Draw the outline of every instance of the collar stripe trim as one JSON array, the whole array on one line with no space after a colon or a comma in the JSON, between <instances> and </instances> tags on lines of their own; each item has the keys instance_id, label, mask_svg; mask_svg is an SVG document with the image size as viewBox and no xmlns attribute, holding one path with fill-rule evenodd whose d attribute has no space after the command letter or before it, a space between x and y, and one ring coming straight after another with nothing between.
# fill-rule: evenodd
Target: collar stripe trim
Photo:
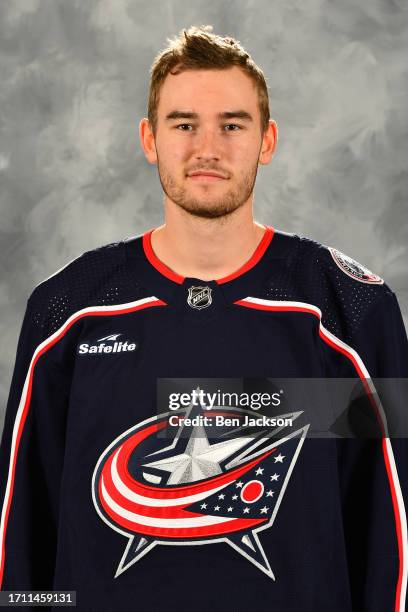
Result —
<instances>
[{"instance_id":1,"label":"collar stripe trim","mask_svg":"<svg viewBox=\"0 0 408 612\"><path fill-rule=\"evenodd\" d=\"M220 279L214 280L218 284L223 284L241 276L255 266L262 258L271 242L275 232L274 228L270 226L265 226L265 230L262 238L249 260L236 271ZM183 283L185 278L175 272L160 260L156 255L153 250L151 242L151 236L155 228L152 228L144 233L142 242L145 255L151 265L159 271L162 275L179 284Z\"/></svg>"}]
</instances>

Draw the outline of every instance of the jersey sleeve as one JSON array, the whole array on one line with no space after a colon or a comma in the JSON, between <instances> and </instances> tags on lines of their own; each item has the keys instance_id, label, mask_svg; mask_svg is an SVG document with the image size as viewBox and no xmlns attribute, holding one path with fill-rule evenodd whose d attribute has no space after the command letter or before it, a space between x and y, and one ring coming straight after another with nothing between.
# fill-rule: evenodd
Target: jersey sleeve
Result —
<instances>
[{"instance_id":1,"label":"jersey sleeve","mask_svg":"<svg viewBox=\"0 0 408 612\"><path fill-rule=\"evenodd\" d=\"M58 522L58 503L64 453L65 428L68 402L68 390L66 378L59 363L52 358L52 348L55 337L44 338L45 316L37 298L38 294L35 289L28 300L18 342L0 447L1 554L0 573L0 589L5 590L39 590L52 589L56 550Z\"/></svg>"},{"instance_id":2,"label":"jersey sleeve","mask_svg":"<svg viewBox=\"0 0 408 612\"><path fill-rule=\"evenodd\" d=\"M381 423L380 434L374 437L362 436L338 439L338 466L342 500L343 521L353 607L357 610L404 612L406 608L407 554L407 533L406 512L408 484L408 447L405 433L396 431L390 436L387 421L389 407L376 397L375 392L370 402ZM355 351L354 368L362 379L368 379L375 385L376 379L390 379L387 383L391 388L394 384L400 393L404 386L398 386L398 379L408 378L408 341L396 295L385 286L383 296L369 310L362 324L348 344Z\"/></svg>"}]
</instances>

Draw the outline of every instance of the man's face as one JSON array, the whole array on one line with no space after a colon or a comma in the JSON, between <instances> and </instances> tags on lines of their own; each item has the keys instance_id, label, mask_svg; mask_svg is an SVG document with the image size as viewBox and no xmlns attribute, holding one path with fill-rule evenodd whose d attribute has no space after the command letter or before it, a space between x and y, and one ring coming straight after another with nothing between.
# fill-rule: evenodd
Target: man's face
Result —
<instances>
[{"instance_id":1,"label":"man's face","mask_svg":"<svg viewBox=\"0 0 408 612\"><path fill-rule=\"evenodd\" d=\"M213 218L228 215L248 201L253 191L263 141L257 91L251 79L239 68L235 66L225 70L187 70L179 74L167 76L160 91L156 137L154 141L160 180L167 198L189 213L200 217ZM192 176L191 172L218 172L223 178L201 175Z\"/></svg>"}]
</instances>

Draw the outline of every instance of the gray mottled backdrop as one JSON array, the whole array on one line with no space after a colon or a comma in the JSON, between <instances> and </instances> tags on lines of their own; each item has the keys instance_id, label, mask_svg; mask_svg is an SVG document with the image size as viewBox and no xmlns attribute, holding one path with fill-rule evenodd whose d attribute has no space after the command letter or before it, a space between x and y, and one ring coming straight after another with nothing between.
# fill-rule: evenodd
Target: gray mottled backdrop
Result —
<instances>
[{"instance_id":1,"label":"gray mottled backdrop","mask_svg":"<svg viewBox=\"0 0 408 612\"><path fill-rule=\"evenodd\" d=\"M139 146L138 122L146 113L148 71L155 54L167 43L165 38L192 24L213 24L215 32L240 39L264 71L270 90L271 113L279 126L279 144L272 163L259 169L255 195L255 219L286 231L295 231L340 249L386 278L398 297L406 322L408 317L407 241L408 235L408 124L407 115L408 73L407 65L408 7L406 0L260 0L186 2L182 0L5 0L0 2L0 109L1 301L0 418L6 401L26 299L35 285L82 252L162 223L162 193L155 166L148 165Z\"/></svg>"}]
</instances>

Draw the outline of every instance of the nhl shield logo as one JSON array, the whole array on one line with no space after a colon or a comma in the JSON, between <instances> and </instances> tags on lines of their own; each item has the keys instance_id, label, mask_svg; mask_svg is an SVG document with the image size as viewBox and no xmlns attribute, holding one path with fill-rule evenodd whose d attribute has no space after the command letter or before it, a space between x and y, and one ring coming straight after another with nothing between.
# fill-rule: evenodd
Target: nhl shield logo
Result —
<instances>
[{"instance_id":1,"label":"nhl shield logo","mask_svg":"<svg viewBox=\"0 0 408 612\"><path fill-rule=\"evenodd\" d=\"M208 286L193 286L188 289L188 293L187 302L192 308L201 309L205 308L211 305L212 301L211 293L212 289Z\"/></svg>"}]
</instances>

